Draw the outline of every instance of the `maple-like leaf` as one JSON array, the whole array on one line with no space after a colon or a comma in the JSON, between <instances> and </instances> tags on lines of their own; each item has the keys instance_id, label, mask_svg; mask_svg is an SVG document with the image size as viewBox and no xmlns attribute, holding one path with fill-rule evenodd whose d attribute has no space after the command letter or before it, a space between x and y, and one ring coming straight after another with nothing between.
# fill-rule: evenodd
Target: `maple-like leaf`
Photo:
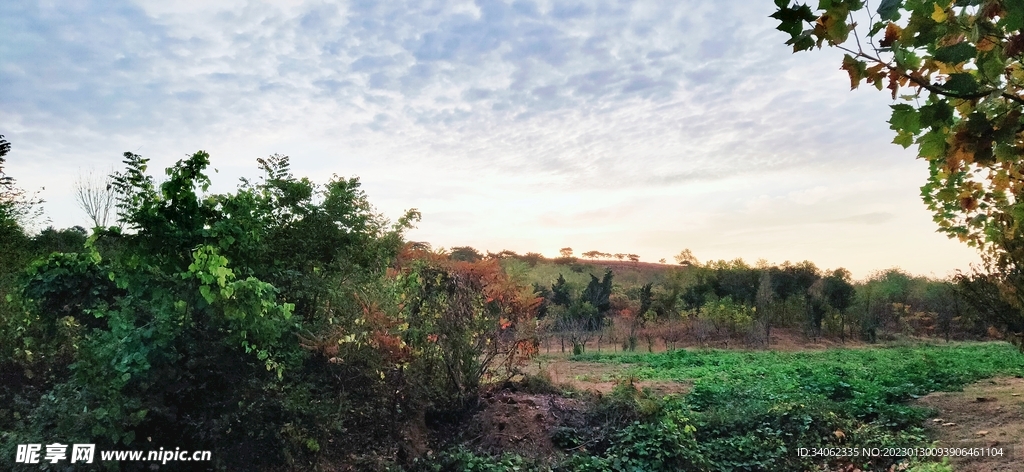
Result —
<instances>
[{"instance_id":1,"label":"maple-like leaf","mask_svg":"<svg viewBox=\"0 0 1024 472\"><path fill-rule=\"evenodd\" d=\"M983 36L985 37L980 38L976 46L977 50L983 52L988 52L993 50L997 45L997 41L992 39L987 36Z\"/></svg>"},{"instance_id":2,"label":"maple-like leaf","mask_svg":"<svg viewBox=\"0 0 1024 472\"><path fill-rule=\"evenodd\" d=\"M1008 57L1012 57L1020 55L1024 50L1024 34L1016 34L1008 39L1004 48L1004 55Z\"/></svg>"},{"instance_id":3,"label":"maple-like leaf","mask_svg":"<svg viewBox=\"0 0 1024 472\"><path fill-rule=\"evenodd\" d=\"M902 1L900 0L882 0L879 5L876 11L878 13L882 20L895 21L900 18L899 8L900 8Z\"/></svg>"},{"instance_id":4,"label":"maple-like leaf","mask_svg":"<svg viewBox=\"0 0 1024 472\"><path fill-rule=\"evenodd\" d=\"M975 57L977 53L977 49L968 42L964 41L953 45L944 47L938 49L933 56L935 60L950 64L959 64Z\"/></svg>"},{"instance_id":5,"label":"maple-like leaf","mask_svg":"<svg viewBox=\"0 0 1024 472\"><path fill-rule=\"evenodd\" d=\"M978 91L978 84L973 75L969 73L955 73L950 75L942 87L952 92L963 95L974 93Z\"/></svg>"},{"instance_id":6,"label":"maple-like leaf","mask_svg":"<svg viewBox=\"0 0 1024 472\"><path fill-rule=\"evenodd\" d=\"M841 69L847 71L849 75L851 83L851 90L858 88L860 81L867 76L867 67L865 62L857 60L848 54L845 55Z\"/></svg>"},{"instance_id":7,"label":"maple-like leaf","mask_svg":"<svg viewBox=\"0 0 1024 472\"><path fill-rule=\"evenodd\" d=\"M947 20L947 15L944 8L942 8L937 2L934 6L934 10L930 18L937 23L943 23Z\"/></svg>"},{"instance_id":8,"label":"maple-like leaf","mask_svg":"<svg viewBox=\"0 0 1024 472\"><path fill-rule=\"evenodd\" d=\"M892 98L895 100L897 96L902 76L898 69L892 69L888 75L889 81L887 88L891 90Z\"/></svg>"},{"instance_id":9,"label":"maple-like leaf","mask_svg":"<svg viewBox=\"0 0 1024 472\"><path fill-rule=\"evenodd\" d=\"M878 44L883 47L888 47L892 46L895 41L899 40L902 33L902 28L894 23L890 22L885 29L885 33L883 38Z\"/></svg>"}]
</instances>

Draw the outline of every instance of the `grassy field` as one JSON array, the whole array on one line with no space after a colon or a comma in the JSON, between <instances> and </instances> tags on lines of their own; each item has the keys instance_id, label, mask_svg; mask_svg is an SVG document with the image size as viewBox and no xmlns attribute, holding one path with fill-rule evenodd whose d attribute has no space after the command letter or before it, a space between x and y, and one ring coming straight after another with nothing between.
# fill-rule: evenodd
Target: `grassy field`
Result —
<instances>
[{"instance_id":1,"label":"grassy field","mask_svg":"<svg viewBox=\"0 0 1024 472\"><path fill-rule=\"evenodd\" d=\"M536 283L549 287L562 275L568 282L576 287L581 288L591 281L591 275L601 278L607 268L613 269L615 284L620 287L630 287L642 285L648 283L661 283L673 270L679 270L679 266L641 262L637 263L618 261L599 261L581 260L576 264L559 264L549 261L542 261L531 267L520 261L510 259L503 262L504 267L523 274L530 283ZM573 267L580 271L574 271Z\"/></svg>"}]
</instances>

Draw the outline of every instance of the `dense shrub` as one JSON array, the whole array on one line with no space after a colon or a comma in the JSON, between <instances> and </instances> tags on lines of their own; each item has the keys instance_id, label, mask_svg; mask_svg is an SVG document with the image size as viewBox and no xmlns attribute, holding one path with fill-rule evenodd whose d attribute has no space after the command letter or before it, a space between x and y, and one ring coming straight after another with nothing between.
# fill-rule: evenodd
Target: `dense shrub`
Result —
<instances>
[{"instance_id":1,"label":"dense shrub","mask_svg":"<svg viewBox=\"0 0 1024 472\"><path fill-rule=\"evenodd\" d=\"M39 244L63 251L38 260L18 279L5 278L12 303L3 304L2 414L3 456L14 457L13 444L54 440L97 443L99 448L166 446L212 450L216 466L233 468L277 464L307 465L356 453L393 459L405 450L401 434L430 401L467 397L499 364L507 370L536 347L521 320L531 316L537 303L523 283L505 278L496 261L472 263L402 254L402 234L419 215L411 210L393 226L372 211L356 179L334 179L322 187L291 175L286 156L258 160L265 174L259 183L244 180L235 193L207 194L209 156L202 151L168 169L168 180L157 187L147 172L147 159L126 153L126 169L113 179L123 226L100 230L83 245L58 232L44 231ZM409 459L423 451L407 449Z\"/></svg>"}]
</instances>

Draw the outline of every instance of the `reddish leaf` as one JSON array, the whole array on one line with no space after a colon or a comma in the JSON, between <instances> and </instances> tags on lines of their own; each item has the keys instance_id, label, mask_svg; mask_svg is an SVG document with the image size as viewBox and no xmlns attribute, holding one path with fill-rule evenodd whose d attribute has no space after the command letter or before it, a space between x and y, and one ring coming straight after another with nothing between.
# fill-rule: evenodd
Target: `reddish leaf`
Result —
<instances>
[{"instance_id":1,"label":"reddish leaf","mask_svg":"<svg viewBox=\"0 0 1024 472\"><path fill-rule=\"evenodd\" d=\"M1019 55L1024 49L1024 34L1018 34L1009 38L1005 47L1004 48L1004 54L1008 57L1013 57Z\"/></svg>"},{"instance_id":2,"label":"reddish leaf","mask_svg":"<svg viewBox=\"0 0 1024 472\"><path fill-rule=\"evenodd\" d=\"M895 41L899 39L903 29L894 23L890 22L887 26L885 32L885 37L879 42L880 46L885 47L890 47Z\"/></svg>"},{"instance_id":3,"label":"reddish leaf","mask_svg":"<svg viewBox=\"0 0 1024 472\"><path fill-rule=\"evenodd\" d=\"M902 77L898 70L892 69L889 73L889 83L887 87L892 93L892 99L895 100L897 96L900 84L900 80Z\"/></svg>"}]
</instances>

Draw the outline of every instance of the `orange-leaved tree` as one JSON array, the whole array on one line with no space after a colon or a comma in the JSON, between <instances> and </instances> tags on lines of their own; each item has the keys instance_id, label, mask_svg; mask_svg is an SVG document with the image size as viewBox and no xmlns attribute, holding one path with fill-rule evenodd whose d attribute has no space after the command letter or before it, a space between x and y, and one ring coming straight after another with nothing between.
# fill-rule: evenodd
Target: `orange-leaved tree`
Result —
<instances>
[{"instance_id":1,"label":"orange-leaved tree","mask_svg":"<svg viewBox=\"0 0 1024 472\"><path fill-rule=\"evenodd\" d=\"M484 378L497 376L510 377L536 352L538 344L534 320L542 299L536 296L529 282L509 276L502 268L498 259L489 259L472 262L452 260L443 253L426 251L408 247L399 256L395 269L391 273L394 283L401 288L399 297L403 300L399 314L408 325L407 341L428 341L422 348L425 354L434 356L442 368L447 382L447 390L463 397L473 394Z\"/></svg>"},{"instance_id":2,"label":"orange-leaved tree","mask_svg":"<svg viewBox=\"0 0 1024 472\"><path fill-rule=\"evenodd\" d=\"M359 321L337 329L331 336L317 340L305 339L306 346L329 357L332 362L342 363L349 359L370 357L380 370L381 378L398 376L407 380L397 388L418 392L411 394L431 403L460 402L473 396L483 381L490 378L510 378L538 350L535 317L542 299L537 297L529 283L506 274L497 259L470 261L453 260L444 251L432 251L422 245L406 244L384 279L374 292L356 296L363 309Z\"/></svg>"}]
</instances>

